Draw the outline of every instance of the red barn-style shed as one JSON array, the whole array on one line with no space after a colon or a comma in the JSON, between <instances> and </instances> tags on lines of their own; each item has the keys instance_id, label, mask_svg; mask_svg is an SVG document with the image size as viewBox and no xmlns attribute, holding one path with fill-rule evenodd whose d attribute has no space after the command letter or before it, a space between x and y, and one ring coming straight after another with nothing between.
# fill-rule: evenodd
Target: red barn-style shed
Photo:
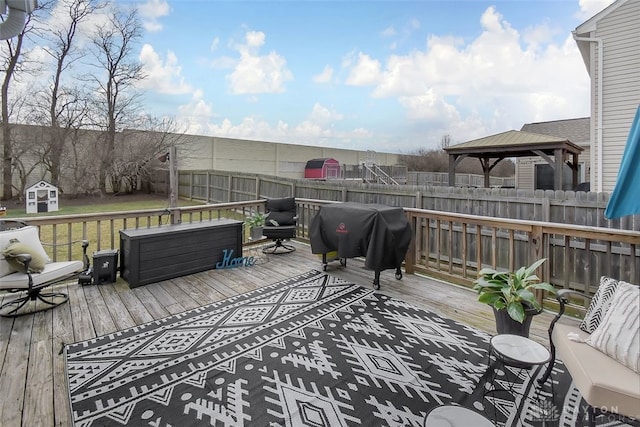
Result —
<instances>
[{"instance_id":1,"label":"red barn-style shed","mask_svg":"<svg viewBox=\"0 0 640 427\"><path fill-rule=\"evenodd\" d=\"M340 164L336 159L330 158L316 158L308 161L306 164L304 177L312 179L335 179L340 178Z\"/></svg>"}]
</instances>

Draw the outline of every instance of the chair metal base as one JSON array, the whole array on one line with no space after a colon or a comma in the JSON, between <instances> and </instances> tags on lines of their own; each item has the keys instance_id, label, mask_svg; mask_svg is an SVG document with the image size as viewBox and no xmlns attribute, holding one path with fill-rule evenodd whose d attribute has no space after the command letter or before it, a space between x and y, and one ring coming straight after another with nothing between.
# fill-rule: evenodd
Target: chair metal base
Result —
<instances>
[{"instance_id":1,"label":"chair metal base","mask_svg":"<svg viewBox=\"0 0 640 427\"><path fill-rule=\"evenodd\" d=\"M277 255L283 254L290 253L296 250L294 246L287 244L281 239L276 239L274 243L263 248L262 252L266 254Z\"/></svg>"},{"instance_id":2,"label":"chair metal base","mask_svg":"<svg viewBox=\"0 0 640 427\"><path fill-rule=\"evenodd\" d=\"M0 307L0 317L16 317L50 309L58 306L67 302L69 298L67 294L59 292L40 292L39 290L17 298L13 299L4 303ZM35 306L38 307L34 310L19 311L30 301L35 301Z\"/></svg>"}]
</instances>

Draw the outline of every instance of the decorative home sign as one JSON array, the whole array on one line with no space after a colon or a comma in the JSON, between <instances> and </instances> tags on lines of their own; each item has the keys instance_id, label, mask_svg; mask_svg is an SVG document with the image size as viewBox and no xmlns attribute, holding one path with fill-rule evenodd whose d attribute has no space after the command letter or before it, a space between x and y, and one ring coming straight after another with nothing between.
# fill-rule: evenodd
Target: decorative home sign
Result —
<instances>
[{"instance_id":1,"label":"decorative home sign","mask_svg":"<svg viewBox=\"0 0 640 427\"><path fill-rule=\"evenodd\" d=\"M253 256L247 257L244 256L240 257L232 258L233 254L233 249L223 249L223 260L215 265L217 269L228 268L232 268L245 266L249 267L254 266L256 262Z\"/></svg>"}]
</instances>

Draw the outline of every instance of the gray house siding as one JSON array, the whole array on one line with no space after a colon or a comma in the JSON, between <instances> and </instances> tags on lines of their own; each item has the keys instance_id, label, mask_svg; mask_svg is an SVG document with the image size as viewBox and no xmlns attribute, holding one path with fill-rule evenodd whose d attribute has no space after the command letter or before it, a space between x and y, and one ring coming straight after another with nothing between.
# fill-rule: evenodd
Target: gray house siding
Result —
<instances>
[{"instance_id":1,"label":"gray house siding","mask_svg":"<svg viewBox=\"0 0 640 427\"><path fill-rule=\"evenodd\" d=\"M611 192L615 184L629 129L640 100L640 0L618 0L575 30L574 36L582 52L592 81L591 104L592 118L591 143L591 175L592 189L597 191ZM599 70L599 50L602 44L602 70ZM582 40L582 38L598 39L602 42ZM602 83L598 80L602 74Z\"/></svg>"}]
</instances>

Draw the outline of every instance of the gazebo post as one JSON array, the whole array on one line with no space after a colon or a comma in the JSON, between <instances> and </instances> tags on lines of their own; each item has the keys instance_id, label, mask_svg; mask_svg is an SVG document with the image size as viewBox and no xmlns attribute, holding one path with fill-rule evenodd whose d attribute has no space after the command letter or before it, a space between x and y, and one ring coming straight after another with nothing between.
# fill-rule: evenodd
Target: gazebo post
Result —
<instances>
[{"instance_id":1,"label":"gazebo post","mask_svg":"<svg viewBox=\"0 0 640 427\"><path fill-rule=\"evenodd\" d=\"M564 164L563 159L563 148L555 148L554 151L554 190L563 190L563 168Z\"/></svg>"}]
</instances>

